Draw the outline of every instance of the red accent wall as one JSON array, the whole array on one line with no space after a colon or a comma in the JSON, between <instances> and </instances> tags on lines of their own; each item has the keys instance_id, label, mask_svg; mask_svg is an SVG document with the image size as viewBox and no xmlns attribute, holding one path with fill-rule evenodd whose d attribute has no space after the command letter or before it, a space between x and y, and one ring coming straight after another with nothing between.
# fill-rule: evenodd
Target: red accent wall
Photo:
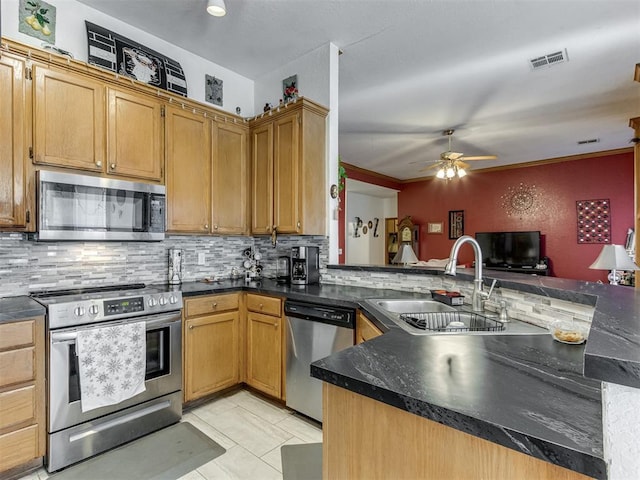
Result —
<instances>
[{"instance_id":1,"label":"red accent wall","mask_svg":"<svg viewBox=\"0 0 640 480\"><path fill-rule=\"evenodd\" d=\"M454 240L448 240L448 211L453 210L464 210L464 233L472 236L479 231L499 231L540 230L542 235L542 254L549 257L555 276L589 281L606 280L607 272L588 269L589 265L595 260L602 248L602 244L577 244L576 200L610 198L612 243L624 245L628 228L634 225L634 169L633 152L551 164L488 172L469 172L469 176L448 182L435 178L424 181L404 184L398 196L398 219L410 214L413 221L420 225L420 259L447 258ZM534 185L540 207L534 214L508 215L503 203L503 197L510 189L518 188L521 183L528 187ZM426 234L427 222L444 222L444 234ZM472 249L465 245L461 251L461 263L470 263L473 258Z\"/></svg>"}]
</instances>

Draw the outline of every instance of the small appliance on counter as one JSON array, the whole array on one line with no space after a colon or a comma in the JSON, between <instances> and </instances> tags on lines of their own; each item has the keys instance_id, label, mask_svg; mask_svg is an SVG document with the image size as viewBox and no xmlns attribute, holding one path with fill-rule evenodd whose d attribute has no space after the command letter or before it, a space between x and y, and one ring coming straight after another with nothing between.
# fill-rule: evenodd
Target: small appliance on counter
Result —
<instances>
[{"instance_id":1,"label":"small appliance on counter","mask_svg":"<svg viewBox=\"0 0 640 480\"><path fill-rule=\"evenodd\" d=\"M175 285L181 283L183 274L182 271L182 249L172 248L169 251L169 263L168 270L169 284Z\"/></svg>"},{"instance_id":2,"label":"small appliance on counter","mask_svg":"<svg viewBox=\"0 0 640 480\"><path fill-rule=\"evenodd\" d=\"M276 269L276 279L277 283L289 283L291 274L290 271L290 256L280 256L277 258Z\"/></svg>"},{"instance_id":3,"label":"small appliance on counter","mask_svg":"<svg viewBox=\"0 0 640 480\"><path fill-rule=\"evenodd\" d=\"M319 248L310 246L294 246L291 252L291 284L296 285L300 285L315 284L319 282Z\"/></svg>"}]
</instances>

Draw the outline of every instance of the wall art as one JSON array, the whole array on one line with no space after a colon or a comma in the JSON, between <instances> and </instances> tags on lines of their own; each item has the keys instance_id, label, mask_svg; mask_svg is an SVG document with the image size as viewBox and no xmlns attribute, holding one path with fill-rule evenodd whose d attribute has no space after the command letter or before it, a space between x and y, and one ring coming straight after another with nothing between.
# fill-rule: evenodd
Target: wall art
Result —
<instances>
[{"instance_id":1,"label":"wall art","mask_svg":"<svg viewBox=\"0 0 640 480\"><path fill-rule=\"evenodd\" d=\"M293 75L283 80L283 99L285 103L290 101L298 97L298 86L297 75Z\"/></svg>"},{"instance_id":2,"label":"wall art","mask_svg":"<svg viewBox=\"0 0 640 480\"><path fill-rule=\"evenodd\" d=\"M140 81L182 96L187 97L187 86L185 74L179 63L159 53L120 35L85 20L87 30L88 42L88 63Z\"/></svg>"},{"instance_id":3,"label":"wall art","mask_svg":"<svg viewBox=\"0 0 640 480\"><path fill-rule=\"evenodd\" d=\"M611 216L611 212L609 199L596 199L592 200L582 200L576 202L577 214L577 244L585 244L602 243L607 244L611 243L611 227L610 222Z\"/></svg>"},{"instance_id":4,"label":"wall art","mask_svg":"<svg viewBox=\"0 0 640 480\"><path fill-rule=\"evenodd\" d=\"M443 222L429 222L427 225L427 233L430 234L442 234L443 232Z\"/></svg>"},{"instance_id":5,"label":"wall art","mask_svg":"<svg viewBox=\"0 0 640 480\"><path fill-rule=\"evenodd\" d=\"M509 187L506 193L502 195L502 205L509 216L521 216L535 213L539 207L539 196L535 185L526 185L521 183L516 187Z\"/></svg>"},{"instance_id":6,"label":"wall art","mask_svg":"<svg viewBox=\"0 0 640 480\"><path fill-rule=\"evenodd\" d=\"M464 235L464 210L458 210L456 211L449 211L449 239L456 239Z\"/></svg>"},{"instance_id":7,"label":"wall art","mask_svg":"<svg viewBox=\"0 0 640 480\"><path fill-rule=\"evenodd\" d=\"M223 80L217 78L213 76L207 75L205 73L205 98L207 102L220 106L224 105L223 104Z\"/></svg>"},{"instance_id":8,"label":"wall art","mask_svg":"<svg viewBox=\"0 0 640 480\"><path fill-rule=\"evenodd\" d=\"M56 21L56 7L40 0L20 0L19 5L19 24L18 29L20 32L55 45Z\"/></svg>"}]
</instances>

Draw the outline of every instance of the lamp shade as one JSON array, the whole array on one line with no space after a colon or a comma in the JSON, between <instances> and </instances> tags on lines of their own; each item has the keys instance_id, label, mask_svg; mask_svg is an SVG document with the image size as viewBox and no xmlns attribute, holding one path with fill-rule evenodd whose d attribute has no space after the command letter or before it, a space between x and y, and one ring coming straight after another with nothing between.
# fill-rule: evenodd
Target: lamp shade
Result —
<instances>
[{"instance_id":1,"label":"lamp shade","mask_svg":"<svg viewBox=\"0 0 640 480\"><path fill-rule=\"evenodd\" d=\"M401 264L416 263L419 261L409 243L402 243L399 248L397 254L393 257L392 263L397 264Z\"/></svg>"},{"instance_id":2,"label":"lamp shade","mask_svg":"<svg viewBox=\"0 0 640 480\"><path fill-rule=\"evenodd\" d=\"M631 259L623 246L619 245L605 245L597 258L589 268L591 269L610 270L638 270L640 269Z\"/></svg>"},{"instance_id":3,"label":"lamp shade","mask_svg":"<svg viewBox=\"0 0 640 480\"><path fill-rule=\"evenodd\" d=\"M223 0L208 0L206 11L211 15L220 17L226 15L226 6Z\"/></svg>"}]
</instances>

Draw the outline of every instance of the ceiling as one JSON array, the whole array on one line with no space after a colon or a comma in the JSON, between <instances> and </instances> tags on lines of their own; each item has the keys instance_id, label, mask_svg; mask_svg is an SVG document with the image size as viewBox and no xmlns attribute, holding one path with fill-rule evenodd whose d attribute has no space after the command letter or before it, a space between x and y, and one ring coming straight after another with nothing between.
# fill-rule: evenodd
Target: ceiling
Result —
<instances>
[{"instance_id":1,"label":"ceiling","mask_svg":"<svg viewBox=\"0 0 640 480\"><path fill-rule=\"evenodd\" d=\"M344 162L403 180L424 176L420 169L436 160L448 146L442 130L455 128L452 150L470 155L498 155L498 160L472 162L475 169L628 147L632 132L628 125L629 118L640 116L640 83L632 81L635 64L640 62L640 0L321 0L226 0L228 14L218 19L205 14L206 0L80 0L80 1L253 80L331 41L341 49L339 79L339 151ZM566 49L568 61L533 71L528 60ZM578 145L579 140L599 139L597 143Z\"/></svg>"}]
</instances>

